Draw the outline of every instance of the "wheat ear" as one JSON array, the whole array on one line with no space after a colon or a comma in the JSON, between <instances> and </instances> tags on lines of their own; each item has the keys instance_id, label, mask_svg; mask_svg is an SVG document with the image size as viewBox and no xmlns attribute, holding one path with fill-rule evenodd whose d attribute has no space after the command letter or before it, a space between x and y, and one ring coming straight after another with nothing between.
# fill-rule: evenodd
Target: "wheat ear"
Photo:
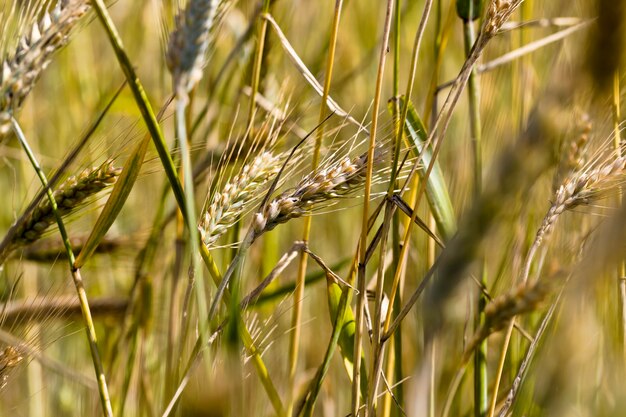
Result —
<instances>
[{"instance_id":1,"label":"wheat ear","mask_svg":"<svg viewBox=\"0 0 626 417\"><path fill-rule=\"evenodd\" d=\"M203 242L208 247L212 246L228 229L244 211L246 204L258 196L256 192L272 178L280 170L279 158L269 152L263 152L242 168L241 172L223 187L222 191L214 195L200 222L199 228Z\"/></svg>"},{"instance_id":2,"label":"wheat ear","mask_svg":"<svg viewBox=\"0 0 626 417\"><path fill-rule=\"evenodd\" d=\"M74 211L91 196L114 184L122 169L114 168L112 159L97 167L85 169L81 174L69 178L54 191L54 197L60 214L64 216ZM48 199L42 201L31 213L26 221L16 234L9 248L13 250L19 247L27 245L40 239L49 226L57 222Z\"/></svg>"},{"instance_id":3,"label":"wheat ear","mask_svg":"<svg viewBox=\"0 0 626 417\"><path fill-rule=\"evenodd\" d=\"M78 21L87 11L89 7L86 2L79 0L58 0L55 7L50 11L46 11L40 21L33 24L28 34L20 39L15 53L4 58L0 75L0 138L9 132L11 128L10 117L21 107L23 102L34 86L41 73L51 61L53 54L67 43L71 31L76 25Z\"/></svg>"},{"instance_id":4,"label":"wheat ear","mask_svg":"<svg viewBox=\"0 0 626 417\"><path fill-rule=\"evenodd\" d=\"M360 187L364 183L367 165L367 154L352 159L346 156L340 161L307 176L300 181L296 187L283 193L269 203L259 212L255 214L253 222L254 239L266 231L271 230L280 224L308 213L318 204L329 200L348 195Z\"/></svg>"},{"instance_id":5,"label":"wheat ear","mask_svg":"<svg viewBox=\"0 0 626 417\"><path fill-rule=\"evenodd\" d=\"M516 316L534 311L540 306L550 292L550 286L544 282L536 281L534 283L528 284L521 284L511 292L500 296L491 301L485 308L485 321L477 330L466 347L464 354L464 362L468 360L476 346L493 333L502 329Z\"/></svg>"},{"instance_id":6,"label":"wheat ear","mask_svg":"<svg viewBox=\"0 0 626 417\"><path fill-rule=\"evenodd\" d=\"M497 33L512 14L522 2L524 0L491 0L489 3L484 21L484 33L489 37L494 37Z\"/></svg>"},{"instance_id":7,"label":"wheat ear","mask_svg":"<svg viewBox=\"0 0 626 417\"><path fill-rule=\"evenodd\" d=\"M190 0L184 10L180 11L176 18L175 29L171 34L166 55L166 63L173 77L174 91L179 98L185 98L202 77L202 71L206 61L206 55L210 42L211 30L214 26L217 17L220 0Z\"/></svg>"},{"instance_id":8,"label":"wheat ear","mask_svg":"<svg viewBox=\"0 0 626 417\"><path fill-rule=\"evenodd\" d=\"M578 135L571 140L564 142L561 146L561 157L554 177L553 186L553 192L555 193L564 180L576 172L580 172L584 169L585 153L589 141L589 137L593 127L588 114L582 114L577 131Z\"/></svg>"},{"instance_id":9,"label":"wheat ear","mask_svg":"<svg viewBox=\"0 0 626 417\"><path fill-rule=\"evenodd\" d=\"M538 249L544 240L551 232L558 219L563 212L573 209L582 205L589 205L608 194L621 184L624 178L624 169L626 169L626 157L615 157L611 156L598 164L593 168L585 170L579 170L570 174L566 180L558 187L555 193L554 200L542 222L528 253L522 273L522 282L527 281L530 273L531 264Z\"/></svg>"},{"instance_id":10,"label":"wheat ear","mask_svg":"<svg viewBox=\"0 0 626 417\"><path fill-rule=\"evenodd\" d=\"M8 381L11 371L23 361L24 357L18 348L10 345L4 348L0 353L0 390L5 387Z\"/></svg>"},{"instance_id":11,"label":"wheat ear","mask_svg":"<svg viewBox=\"0 0 626 417\"><path fill-rule=\"evenodd\" d=\"M588 205L593 203L612 191L621 184L626 166L626 157L618 157L604 162L603 164L591 170L576 172L569 176L562 185L560 185L555 194L555 199L543 221L542 225L537 234L536 240L540 242L543 237L550 232L555 223L558 218L564 211L571 210L582 205Z\"/></svg>"}]
</instances>

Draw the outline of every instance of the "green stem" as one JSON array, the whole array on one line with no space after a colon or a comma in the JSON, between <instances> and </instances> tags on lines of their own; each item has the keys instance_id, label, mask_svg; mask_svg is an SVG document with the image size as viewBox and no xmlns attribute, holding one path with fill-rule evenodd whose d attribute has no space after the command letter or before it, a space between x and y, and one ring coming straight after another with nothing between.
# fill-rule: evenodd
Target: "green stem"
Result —
<instances>
[{"instance_id":1,"label":"green stem","mask_svg":"<svg viewBox=\"0 0 626 417\"><path fill-rule=\"evenodd\" d=\"M102 24L106 31L121 68L125 75L130 87L137 105L146 124L164 169L173 191L175 197L182 212L186 214L185 205L185 196L178 177L175 166L169 153L157 119L152 109L144 89L124 48L122 41L108 12L103 0L91 0L92 5Z\"/></svg>"},{"instance_id":2,"label":"green stem","mask_svg":"<svg viewBox=\"0 0 626 417\"><path fill-rule=\"evenodd\" d=\"M339 303L337 315L335 318L331 339L326 351L323 361L312 383L312 387L304 407L304 417L311 417L313 412L313 407L319 393L324 376L327 372L330 366L330 362L339 340L343 328L346 310L349 303L351 291L350 287L346 287L342 290ZM356 363L360 366L360 362L357 357L353 362Z\"/></svg>"},{"instance_id":3,"label":"green stem","mask_svg":"<svg viewBox=\"0 0 626 417\"><path fill-rule=\"evenodd\" d=\"M75 258L65 226L57 207L53 192L48 185L48 181L25 137L17 121L13 117L11 120L15 134L28 157L47 194L51 207L56 219L61 236L67 255L70 269L77 293L89 343L90 350L98 384L99 393L104 415L108 417L112 417L113 413L104 371L97 345L97 338L87 297L81 275L79 269L74 267Z\"/></svg>"},{"instance_id":4,"label":"green stem","mask_svg":"<svg viewBox=\"0 0 626 417\"><path fill-rule=\"evenodd\" d=\"M248 122L249 126L252 126L254 118L256 106L256 97L259 87L262 64L263 54L268 22L266 19L262 19L261 24L257 46L257 48L253 64L253 65L250 100L250 105L248 115ZM270 10L271 0L264 0L262 14L268 14Z\"/></svg>"},{"instance_id":5,"label":"green stem","mask_svg":"<svg viewBox=\"0 0 626 417\"><path fill-rule=\"evenodd\" d=\"M401 49L400 37L401 23L400 0L396 0L395 7L394 29L393 40L393 97L398 97L400 89L400 47ZM402 370L402 338L401 329L394 335L393 342L393 352L389 351L394 358L393 365L394 365L392 377L389 383L393 385L393 381L401 381L403 377ZM400 213L394 213L392 220L391 230L392 240L392 264L390 270L394 271L399 264L400 224ZM398 163L401 133L403 127L399 122L400 108L400 104L399 100L395 100L393 113L395 126L394 157L393 166L397 167ZM399 403L403 405L403 393L402 384L400 384L393 390L393 394ZM400 309L401 297L399 289L394 305L389 307L394 309L394 312ZM384 416L387 417L389 413L390 407L386 405L383 409ZM390 392L385 395L385 402L390 402L391 398ZM395 190L400 185L397 180L392 184Z\"/></svg>"},{"instance_id":6,"label":"green stem","mask_svg":"<svg viewBox=\"0 0 626 417\"><path fill-rule=\"evenodd\" d=\"M193 179L193 172L190 155L189 144L187 138L185 110L186 110L186 101L177 97L176 106L176 127L181 153L181 160L183 169L186 216L185 214L186 223L190 239L191 255L191 263L193 272L189 279L187 293L189 294L195 284L197 286L196 297L199 318L198 323L200 332L199 337L201 343L203 346L207 336L208 328L208 324L204 319L207 315L207 307L205 293L204 282L202 278L202 272L197 258L200 250L199 245L200 239L197 224L195 209L195 199ZM188 316L188 311L183 311L183 319Z\"/></svg>"},{"instance_id":7,"label":"green stem","mask_svg":"<svg viewBox=\"0 0 626 417\"><path fill-rule=\"evenodd\" d=\"M473 156L474 186L474 199L478 198L482 191L482 142L480 112L480 84L476 73L473 69L468 81L468 91L470 118L470 126ZM487 339L477 346L474 357L474 399L475 403L474 416L479 417L485 416L488 406L488 373L486 360L487 356ZM471 48L476 39L473 21L463 21L464 33L464 43L466 56L470 55ZM479 291L474 325L476 329L480 328L485 320L484 310L487 300L483 292ZM479 280L481 287L486 288L486 268L485 261L483 258L480 263Z\"/></svg>"},{"instance_id":8,"label":"green stem","mask_svg":"<svg viewBox=\"0 0 626 417\"><path fill-rule=\"evenodd\" d=\"M336 0L335 4L333 21L331 30L326 68L326 72L318 122L321 125L317 132L311 168L314 172L318 167L320 156L320 151L324 134L324 127L322 123L326 117L326 104L330 91L332 77L334 65L336 46L343 3L343 0ZM294 293L294 306L291 327L293 330L291 333L289 353L289 386L294 386L297 363L300 336L302 308L304 295L305 281L308 258L307 253L301 252L296 280L296 289ZM302 242L308 243L310 235L312 220L312 216L308 216L304 221ZM288 410L290 415L293 406L292 397L290 394L290 400L288 404ZM312 412L312 403L310 412Z\"/></svg>"}]
</instances>

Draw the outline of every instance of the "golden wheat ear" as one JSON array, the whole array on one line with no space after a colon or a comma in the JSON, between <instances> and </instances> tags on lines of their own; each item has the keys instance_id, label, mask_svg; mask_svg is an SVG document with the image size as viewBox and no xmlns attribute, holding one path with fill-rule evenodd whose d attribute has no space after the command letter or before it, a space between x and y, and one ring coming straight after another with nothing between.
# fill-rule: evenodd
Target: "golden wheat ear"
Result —
<instances>
[{"instance_id":1,"label":"golden wheat ear","mask_svg":"<svg viewBox=\"0 0 626 417\"><path fill-rule=\"evenodd\" d=\"M260 212L256 213L253 222L254 235L258 236L267 231L271 230L280 224L309 213L317 205L342 196L346 196L359 189L364 184L367 165L367 156L363 155L355 158L345 157L329 166L323 167L309 175L305 176L293 189L286 191L267 204Z\"/></svg>"},{"instance_id":2,"label":"golden wheat ear","mask_svg":"<svg viewBox=\"0 0 626 417\"><path fill-rule=\"evenodd\" d=\"M229 228L245 210L246 206L258 195L258 190L263 188L277 173L280 167L279 157L269 152L263 152L242 168L240 173L225 185L220 192L215 194L201 219L199 227L203 242L207 247L211 247Z\"/></svg>"},{"instance_id":3,"label":"golden wheat ear","mask_svg":"<svg viewBox=\"0 0 626 417\"><path fill-rule=\"evenodd\" d=\"M12 370L20 364L24 358L22 354L19 349L13 346L6 346L0 353L0 390L5 387L7 383Z\"/></svg>"},{"instance_id":4,"label":"golden wheat ear","mask_svg":"<svg viewBox=\"0 0 626 417\"><path fill-rule=\"evenodd\" d=\"M18 47L14 52L3 57L0 75L0 139L11 130L10 118L21 108L24 101L36 83L39 77L51 61L54 54L68 42L71 31L76 27L79 19L85 15L89 8L86 1L79 0L58 0L55 6L50 10L44 12L41 19L25 30L26 34L19 39Z\"/></svg>"},{"instance_id":5,"label":"golden wheat ear","mask_svg":"<svg viewBox=\"0 0 626 417\"><path fill-rule=\"evenodd\" d=\"M464 357L464 361L468 359L478 344L494 333L505 328L512 319L519 315L530 313L538 309L551 292L553 285L550 283L542 281L536 281L530 284L526 283L521 284L510 292L502 295L496 298L485 307L485 322L478 328L465 349Z\"/></svg>"},{"instance_id":6,"label":"golden wheat ear","mask_svg":"<svg viewBox=\"0 0 626 417\"><path fill-rule=\"evenodd\" d=\"M175 20L175 28L170 35L166 55L167 68L172 72L174 92L179 98L186 98L188 94L202 78L203 69L206 64L207 54L213 36L221 18L230 3L228 0L189 0L184 10L180 10Z\"/></svg>"}]
</instances>

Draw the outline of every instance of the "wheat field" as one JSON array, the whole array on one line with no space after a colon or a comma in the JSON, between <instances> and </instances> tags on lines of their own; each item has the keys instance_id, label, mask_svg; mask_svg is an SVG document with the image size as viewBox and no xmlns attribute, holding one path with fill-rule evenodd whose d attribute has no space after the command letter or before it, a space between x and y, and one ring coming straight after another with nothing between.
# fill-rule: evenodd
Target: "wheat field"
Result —
<instances>
[{"instance_id":1,"label":"wheat field","mask_svg":"<svg viewBox=\"0 0 626 417\"><path fill-rule=\"evenodd\" d=\"M0 416L424 416L623 416L626 410L626 206L622 204L626 169L622 108L626 37L626 3L605 0L539 1L531 0L313 1L229 0L0 0L0 380Z\"/></svg>"}]
</instances>

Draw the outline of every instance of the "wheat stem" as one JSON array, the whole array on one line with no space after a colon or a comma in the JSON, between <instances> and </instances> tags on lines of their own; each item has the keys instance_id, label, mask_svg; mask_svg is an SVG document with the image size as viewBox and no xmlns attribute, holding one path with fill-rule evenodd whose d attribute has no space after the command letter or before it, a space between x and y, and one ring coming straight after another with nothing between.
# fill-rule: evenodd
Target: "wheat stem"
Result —
<instances>
[{"instance_id":1,"label":"wheat stem","mask_svg":"<svg viewBox=\"0 0 626 417\"><path fill-rule=\"evenodd\" d=\"M197 225L195 206L195 197L193 183L193 175L189 147L186 130L186 120L185 115L186 101L181 99L177 99L176 104L176 127L178 139L180 145L183 173L185 200L185 218L190 240L191 269L188 282L187 293L188 295L196 284L196 299L199 318L198 323L200 335L200 340L203 345L208 335L208 324L204 319L207 315L207 308L204 281L198 258L200 237ZM188 312L186 308L183 312L183 330L185 327L185 321L187 318Z\"/></svg>"},{"instance_id":2,"label":"wheat stem","mask_svg":"<svg viewBox=\"0 0 626 417\"><path fill-rule=\"evenodd\" d=\"M304 297L305 281L308 257L306 252L301 252L296 279L296 288L293 295L294 307L292 315L291 326L293 330L289 343L289 386L293 387L294 385L297 366L299 345L301 328L300 324ZM329 96L335 59L335 54L341 15L343 4L343 0L336 0L335 5L329 43L323 92L318 121L319 124L326 118L326 102ZM314 172L318 167L321 147L323 138L324 127L323 124L317 132L311 167ZM308 217L304 220L302 239L305 243L309 241L312 221L312 217ZM293 390L290 390L289 394L288 411L290 415L293 407Z\"/></svg>"},{"instance_id":3,"label":"wheat stem","mask_svg":"<svg viewBox=\"0 0 626 417\"><path fill-rule=\"evenodd\" d=\"M367 248L367 235L369 219L369 202L371 194L374 160L374 154L376 147L379 111L389 38L393 13L394 0L388 0L386 8L385 21L383 29L383 39L380 50L372 111L372 119L367 157L367 166L365 176L362 222L360 236L359 265L357 273L357 285L358 289L356 311L356 329L354 345L354 353L352 391L352 411L354 416L358 416L359 406L360 362L357 358L361 357L364 319L366 267L365 260ZM374 415L377 398L377 388L379 377L379 371L372 377L367 399L363 402L367 404L364 415L366 417L370 414Z\"/></svg>"},{"instance_id":4,"label":"wheat stem","mask_svg":"<svg viewBox=\"0 0 626 417\"><path fill-rule=\"evenodd\" d=\"M17 121L13 118L11 118L13 129L27 155L43 186L47 190L47 194L52 212L54 213L58 226L68 257L70 269L79 299L93 363L98 383L98 388L104 415L108 417L112 417L113 413L106 379L97 344L97 338L89 305L81 275L80 270L74 267L75 257L60 213L57 206L54 194L49 187L47 179L28 143Z\"/></svg>"},{"instance_id":5,"label":"wheat stem","mask_svg":"<svg viewBox=\"0 0 626 417\"><path fill-rule=\"evenodd\" d=\"M185 196L173 162L168 150L156 116L155 115L150 104L145 91L125 50L121 39L113 22L107 10L103 0L92 0L92 5L107 34L110 43L115 53L121 68L125 75L132 92L133 96L145 122L165 171L167 177L177 202L183 213L186 213L185 206Z\"/></svg>"},{"instance_id":6,"label":"wheat stem","mask_svg":"<svg viewBox=\"0 0 626 417\"><path fill-rule=\"evenodd\" d=\"M249 129L253 124L254 118L256 111L256 95L258 91L260 81L262 61L264 51L268 20L266 19L262 19L260 28L258 33L257 46L253 64L251 86L250 102L248 114L248 123ZM264 0L261 15L269 14L271 4L271 0Z\"/></svg>"}]
</instances>

